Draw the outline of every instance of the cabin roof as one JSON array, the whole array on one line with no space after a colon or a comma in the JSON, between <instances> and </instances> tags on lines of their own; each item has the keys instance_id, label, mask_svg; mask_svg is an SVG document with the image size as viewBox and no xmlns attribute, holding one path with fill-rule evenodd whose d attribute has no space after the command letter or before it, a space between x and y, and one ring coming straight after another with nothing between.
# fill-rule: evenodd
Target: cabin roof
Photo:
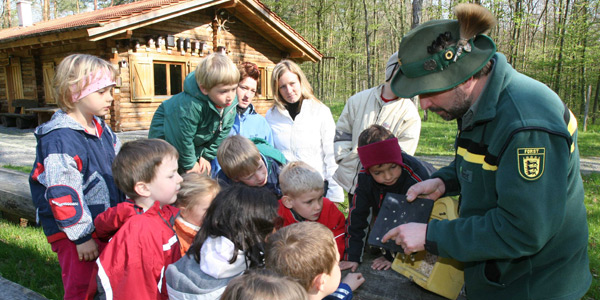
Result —
<instances>
[{"instance_id":1,"label":"cabin roof","mask_svg":"<svg viewBox=\"0 0 600 300\"><path fill-rule=\"evenodd\" d=\"M82 38L92 41L96 41L123 34L131 30L175 18L182 15L209 8L223 8L235 13L236 17L244 22L268 40L290 54L291 58L307 61L319 61L323 56L313 45L262 3L258 0L142 0L136 2L120 5L36 23L26 27L16 27L0 30L0 49L13 50L38 48L48 44L64 43Z\"/></svg>"}]
</instances>

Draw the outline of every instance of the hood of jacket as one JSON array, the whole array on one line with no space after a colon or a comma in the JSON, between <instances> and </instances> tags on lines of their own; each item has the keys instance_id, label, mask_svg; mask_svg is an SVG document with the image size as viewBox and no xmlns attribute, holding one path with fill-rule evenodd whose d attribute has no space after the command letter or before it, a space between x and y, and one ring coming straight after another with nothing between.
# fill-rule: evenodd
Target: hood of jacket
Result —
<instances>
[{"instance_id":1,"label":"hood of jacket","mask_svg":"<svg viewBox=\"0 0 600 300\"><path fill-rule=\"evenodd\" d=\"M185 255L180 260L173 264L168 266L166 273L167 286L170 299L216 299L220 297L229 281L237 276L241 275L246 269L246 261L243 251L238 251L237 258L233 265L228 262L233 252L233 243L225 237L209 237L202 245L200 259L200 263L196 262L192 255Z\"/></svg>"},{"instance_id":2,"label":"hood of jacket","mask_svg":"<svg viewBox=\"0 0 600 300\"><path fill-rule=\"evenodd\" d=\"M38 138L49 133L50 132L59 129L66 128L75 130L85 132L84 127L74 119L66 114L67 113L60 109L55 112L50 121L44 123L36 128L34 132ZM100 124L102 128L105 128L105 121L94 115L94 119Z\"/></svg>"}]
</instances>

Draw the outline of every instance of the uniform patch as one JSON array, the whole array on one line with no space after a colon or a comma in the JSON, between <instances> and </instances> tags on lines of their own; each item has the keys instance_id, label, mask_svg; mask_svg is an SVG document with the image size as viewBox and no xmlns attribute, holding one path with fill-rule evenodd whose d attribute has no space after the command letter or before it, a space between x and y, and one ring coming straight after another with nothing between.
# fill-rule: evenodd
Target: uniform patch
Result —
<instances>
[{"instance_id":1,"label":"uniform patch","mask_svg":"<svg viewBox=\"0 0 600 300\"><path fill-rule=\"evenodd\" d=\"M524 179L529 180L535 180L539 179L542 175L544 171L545 159L545 148L517 148L518 160L518 167L519 173Z\"/></svg>"}]
</instances>

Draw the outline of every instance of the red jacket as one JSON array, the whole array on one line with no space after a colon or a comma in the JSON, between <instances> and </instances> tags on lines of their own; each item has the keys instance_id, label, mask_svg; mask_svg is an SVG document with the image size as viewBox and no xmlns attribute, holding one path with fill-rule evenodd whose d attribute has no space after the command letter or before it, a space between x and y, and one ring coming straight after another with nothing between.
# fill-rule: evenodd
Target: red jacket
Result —
<instances>
[{"instance_id":1,"label":"red jacket","mask_svg":"<svg viewBox=\"0 0 600 300\"><path fill-rule=\"evenodd\" d=\"M332 231L335 238L340 255L340 259L342 257L345 249L345 217L342 212L339 211L335 204L325 197L323 199L323 207L320 216L316 222L318 222L324 225ZM278 213L284 220L283 226L287 226L294 223L305 221L304 219L287 208L282 203L279 199L279 208Z\"/></svg>"},{"instance_id":2,"label":"red jacket","mask_svg":"<svg viewBox=\"0 0 600 300\"><path fill-rule=\"evenodd\" d=\"M101 241L108 242L131 216L144 213L143 208L138 206L130 199L126 199L126 201L118 204L114 207L109 208L105 211L99 214L94 221L95 231L97 236Z\"/></svg>"},{"instance_id":3,"label":"red jacket","mask_svg":"<svg viewBox=\"0 0 600 300\"><path fill-rule=\"evenodd\" d=\"M161 209L159 203L155 202L153 206L143 214L132 216L115 235L97 260L98 269L98 277L101 283L98 289L100 293L105 294L107 299L124 299L128 300L143 299L168 299L166 284L164 277L165 270L168 265L175 262L181 257L180 246L172 226L177 213L177 208L166 205Z\"/></svg>"}]
</instances>

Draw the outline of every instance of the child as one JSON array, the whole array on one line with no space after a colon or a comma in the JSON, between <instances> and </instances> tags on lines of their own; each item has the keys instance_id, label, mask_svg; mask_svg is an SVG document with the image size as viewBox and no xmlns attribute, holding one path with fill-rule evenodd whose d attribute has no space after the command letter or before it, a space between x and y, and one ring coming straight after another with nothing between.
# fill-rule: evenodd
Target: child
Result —
<instances>
[{"instance_id":1,"label":"child","mask_svg":"<svg viewBox=\"0 0 600 300\"><path fill-rule=\"evenodd\" d=\"M377 216L383 200L388 192L405 194L410 186L416 183L429 178L435 168L429 164L421 161L401 151L398 141L390 131L379 125L372 125L360 134L358 144L358 154L363 167L358 176L358 182L354 197L350 201L350 207L347 222L346 248L343 260L340 264L341 268L356 270L361 260L364 246L365 230L369 225L368 217L371 212L374 220ZM377 270L388 270L391 266L392 256L388 253L386 257L382 256L375 259L371 267Z\"/></svg>"},{"instance_id":2,"label":"child","mask_svg":"<svg viewBox=\"0 0 600 300\"><path fill-rule=\"evenodd\" d=\"M86 293L95 259L105 245L93 237L95 229L93 222L98 214L124 200L124 196L118 189L114 182L110 166L121 145L117 137L105 123L102 117L109 112L113 98L112 91L118 73L111 64L97 57L83 54L74 54L65 58L58 66L54 80L55 94L60 109L55 113L50 121L36 128L35 133L37 140L36 157L29 180L32 198L40 221L48 241L57 255L62 271L62 277L65 293L64 299L82 299Z\"/></svg>"},{"instance_id":3,"label":"child","mask_svg":"<svg viewBox=\"0 0 600 300\"><path fill-rule=\"evenodd\" d=\"M314 222L301 222L283 228L273 234L267 239L265 257L266 267L282 275L293 278L307 290L309 300L324 299L352 299L352 291L363 283L364 279L360 273L349 273L340 284L341 274L338 262L340 257L332 233L324 225Z\"/></svg>"},{"instance_id":4,"label":"child","mask_svg":"<svg viewBox=\"0 0 600 300\"><path fill-rule=\"evenodd\" d=\"M324 225L331 230L336 241L340 257L343 255L345 246L345 218L342 212L340 212L336 205L327 198L323 197L324 190L323 185L323 180L319 172L306 163L297 160L286 165L280 175L280 182L283 193L280 203L278 213L284 220L284 226L303 221L315 221Z\"/></svg>"},{"instance_id":5,"label":"child","mask_svg":"<svg viewBox=\"0 0 600 300\"><path fill-rule=\"evenodd\" d=\"M242 275L230 281L220 300L253 300L257 299L266 300L308 300L307 291L298 283L284 276L281 276L267 269L254 269L248 271Z\"/></svg>"},{"instance_id":6,"label":"child","mask_svg":"<svg viewBox=\"0 0 600 300\"><path fill-rule=\"evenodd\" d=\"M140 196L135 190L134 184L139 181L148 182L152 181L152 170L143 170L149 162L160 164L164 155L171 152L171 148L166 143L156 139L141 139L128 142L123 145L121 153L115 159L112 166L112 171L114 175L115 181L120 190L126 194L127 198L124 202L120 203L116 206L110 208L98 215L94 222L96 229L96 234L101 241L108 242L125 223L130 217L143 213L153 205L153 200ZM175 209L174 214L178 213Z\"/></svg>"},{"instance_id":7,"label":"child","mask_svg":"<svg viewBox=\"0 0 600 300\"><path fill-rule=\"evenodd\" d=\"M249 62L243 62L238 65L238 69L240 74L240 80L237 89L237 94L238 104L236 107L236 116L229 135L241 135L250 139L258 138L263 140L270 145L273 145L273 139L271 127L267 122L265 118L256 111L252 103L257 92L257 87L260 76L260 70L256 64ZM211 163L211 176L215 177L221 168L216 158Z\"/></svg>"},{"instance_id":8,"label":"child","mask_svg":"<svg viewBox=\"0 0 600 300\"><path fill-rule=\"evenodd\" d=\"M237 101L236 92L240 74L233 62L225 55L213 53L201 61L194 72L190 73L186 78L184 84L184 91L163 102L156 111L153 117L149 132L149 137L164 139L175 147L180 154L179 167L181 172L193 172L210 174L210 162L214 159L218 147L221 142L229 133L235 118Z\"/></svg>"},{"instance_id":9,"label":"child","mask_svg":"<svg viewBox=\"0 0 600 300\"><path fill-rule=\"evenodd\" d=\"M222 190L215 198L208 209L201 227L186 255L166 269L166 279L170 299L218 299L224 291L226 286L231 279L240 275L248 268L263 266L264 241L280 224L276 211L276 199L267 189L235 184Z\"/></svg>"},{"instance_id":10,"label":"child","mask_svg":"<svg viewBox=\"0 0 600 300\"><path fill-rule=\"evenodd\" d=\"M177 172L177 164L178 154L175 148L163 140L153 139L129 142L125 144L115 160L114 168L117 184L137 205L143 209L144 213L131 216L113 237L97 260L98 270L98 292L101 297L132 300L137 299L168 299L163 277L166 266L178 260L181 256L180 247L172 225L178 209L168 205L175 202L182 178Z\"/></svg>"},{"instance_id":11,"label":"child","mask_svg":"<svg viewBox=\"0 0 600 300\"><path fill-rule=\"evenodd\" d=\"M228 185L234 182L240 182L246 185L251 186L260 187L264 186L270 190L277 198L281 197L281 192L278 177L282 166L286 162L284 156L276 149L266 143L260 143L261 151L257 147L257 145L247 138L240 135L234 135L226 138L220 146L217 152L217 158L222 169L218 172L216 176L222 184ZM257 143L263 140L256 139Z\"/></svg>"},{"instance_id":12,"label":"child","mask_svg":"<svg viewBox=\"0 0 600 300\"><path fill-rule=\"evenodd\" d=\"M180 243L182 257L187 252L202 224L206 211L217 194L220 190L219 184L208 176L195 173L183 174L183 181L174 205L180 209L180 213L175 222L175 230Z\"/></svg>"}]
</instances>

